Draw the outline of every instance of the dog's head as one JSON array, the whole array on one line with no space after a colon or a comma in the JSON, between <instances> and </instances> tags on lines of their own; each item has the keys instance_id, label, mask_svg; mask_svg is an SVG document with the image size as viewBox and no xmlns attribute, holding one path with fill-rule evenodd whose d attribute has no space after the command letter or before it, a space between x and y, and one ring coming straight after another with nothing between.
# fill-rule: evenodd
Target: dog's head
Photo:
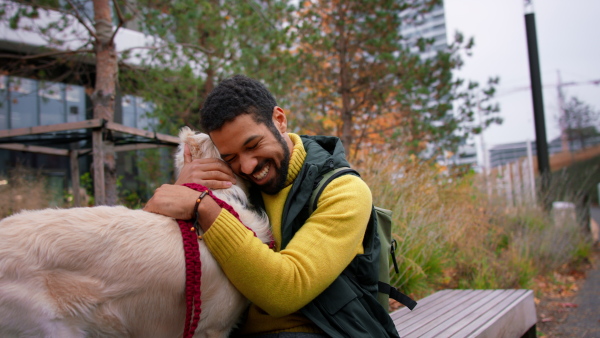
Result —
<instances>
[{"instance_id":1,"label":"dog's head","mask_svg":"<svg viewBox=\"0 0 600 338\"><path fill-rule=\"evenodd\" d=\"M227 189L213 190L216 196L233 206L240 216L243 223L251 228L263 242L271 241L271 237L267 215L262 209L256 207L248 200L249 190L248 183L239 177L236 177L236 184ZM219 152L208 135L204 133L196 133L187 127L183 127L179 132L180 143L177 151L175 155L175 170L178 177L184 165L184 149L186 143L189 147L192 156L192 160L203 158L220 158Z\"/></svg>"},{"instance_id":2,"label":"dog's head","mask_svg":"<svg viewBox=\"0 0 600 338\"><path fill-rule=\"evenodd\" d=\"M208 134L202 133L197 133L193 131L188 127L183 127L180 131L179 135L180 141L175 157L175 166L176 176L178 177L184 165L184 147L186 143L190 149L192 160L203 158L215 158L220 159L221 157L219 152L210 138ZM248 184L236 175L237 186L243 189L246 194L248 193Z\"/></svg>"},{"instance_id":3,"label":"dog's head","mask_svg":"<svg viewBox=\"0 0 600 338\"><path fill-rule=\"evenodd\" d=\"M176 175L178 176L184 164L184 147L186 143L191 151L192 159L207 158L220 158L220 155L217 149L208 135L204 133L197 133L193 131L188 127L184 127L180 130L179 137L181 142L175 155L175 163Z\"/></svg>"}]
</instances>

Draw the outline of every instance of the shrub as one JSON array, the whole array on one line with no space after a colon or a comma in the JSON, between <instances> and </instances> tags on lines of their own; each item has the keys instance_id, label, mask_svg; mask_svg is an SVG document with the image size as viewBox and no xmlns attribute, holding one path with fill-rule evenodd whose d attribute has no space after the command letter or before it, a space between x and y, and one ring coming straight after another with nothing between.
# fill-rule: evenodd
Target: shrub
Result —
<instances>
[{"instance_id":1,"label":"shrub","mask_svg":"<svg viewBox=\"0 0 600 338\"><path fill-rule=\"evenodd\" d=\"M409 156L383 157L374 154L360 159L358 167L373 192L375 204L393 211L393 236L398 242L397 260L400 267L400 274L392 273L392 283L404 292L420 298L436 290L446 288L531 288L535 277L539 274L547 274L570 262L583 259L589 254L591 246L575 219L556 225L551 216L536 205L508 206L502 196L489 196L477 174L465 170L453 172L436 164L421 161Z\"/></svg>"},{"instance_id":2,"label":"shrub","mask_svg":"<svg viewBox=\"0 0 600 338\"><path fill-rule=\"evenodd\" d=\"M18 167L9 171L8 175L0 180L3 184L0 187L0 219L9 216L22 210L48 208L51 204L51 193L47 184L46 178L38 171L22 167Z\"/></svg>"}]
</instances>

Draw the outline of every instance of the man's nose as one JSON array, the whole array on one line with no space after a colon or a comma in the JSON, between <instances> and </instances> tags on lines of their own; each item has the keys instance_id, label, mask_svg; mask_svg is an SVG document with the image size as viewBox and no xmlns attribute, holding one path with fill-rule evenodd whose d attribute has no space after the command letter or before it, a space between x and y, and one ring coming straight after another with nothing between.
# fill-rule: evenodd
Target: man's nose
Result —
<instances>
[{"instance_id":1,"label":"man's nose","mask_svg":"<svg viewBox=\"0 0 600 338\"><path fill-rule=\"evenodd\" d=\"M240 156L240 169L243 174L250 175L253 173L256 168L258 162L255 157L247 156Z\"/></svg>"}]
</instances>

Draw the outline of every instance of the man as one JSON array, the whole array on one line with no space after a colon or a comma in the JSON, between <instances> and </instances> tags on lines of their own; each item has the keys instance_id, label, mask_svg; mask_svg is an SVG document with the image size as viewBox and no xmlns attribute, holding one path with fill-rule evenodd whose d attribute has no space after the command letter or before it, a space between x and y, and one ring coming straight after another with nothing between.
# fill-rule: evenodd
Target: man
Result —
<instances>
[{"instance_id":1,"label":"man","mask_svg":"<svg viewBox=\"0 0 600 338\"><path fill-rule=\"evenodd\" d=\"M340 140L333 137L302 137L288 132L286 115L266 88L258 81L239 75L222 81L209 95L201 112L202 129L208 133L221 154L222 159L191 160L188 152L186 162L176 183L161 186L144 209L180 219L191 219L198 192L180 185L191 182L202 184L213 189L226 188L235 182L234 172L260 190L265 209L270 220L277 248L272 250L262 243L233 216L221 208L209 197L204 197L198 207L199 223L205 232L203 239L230 280L252 303L245 321L238 332L242 336L271 337L398 337L388 313L377 302L377 258L379 246L373 221L372 197L369 189L359 177L352 175L341 176L328 184L319 199L316 210L308 216L306 206L318 177L334 168L348 166Z\"/></svg>"}]
</instances>

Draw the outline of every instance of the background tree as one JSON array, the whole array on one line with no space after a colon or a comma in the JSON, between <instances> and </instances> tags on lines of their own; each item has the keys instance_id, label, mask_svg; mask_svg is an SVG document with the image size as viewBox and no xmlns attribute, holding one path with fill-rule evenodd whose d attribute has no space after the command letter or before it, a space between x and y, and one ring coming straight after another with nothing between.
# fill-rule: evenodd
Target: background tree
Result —
<instances>
[{"instance_id":1,"label":"background tree","mask_svg":"<svg viewBox=\"0 0 600 338\"><path fill-rule=\"evenodd\" d=\"M288 22L293 8L285 1L216 1L178 0L174 1L152 0L141 0L140 26L145 33L160 39L162 46L150 50L142 68L136 68L136 76L128 85L128 91L134 91L157 104L156 116L175 129L185 124L199 129L198 112L204 99L217 83L238 72L264 81L278 98L285 98L284 93L294 79L293 73L300 71L294 64L290 48L293 36Z\"/></svg>"},{"instance_id":2,"label":"background tree","mask_svg":"<svg viewBox=\"0 0 600 338\"><path fill-rule=\"evenodd\" d=\"M576 97L572 97L563 108L563 114L558 119L559 125L567 135L568 141L571 143L578 139L581 149L585 149L586 145L586 139L600 135L597 129L597 125L600 120L600 112L589 105L583 102Z\"/></svg>"},{"instance_id":3,"label":"background tree","mask_svg":"<svg viewBox=\"0 0 600 338\"><path fill-rule=\"evenodd\" d=\"M429 49L433 41L421 38L413 42L399 33L403 24L401 14L408 10L412 15L404 16L405 20L415 20L432 9L442 1L416 1L412 2L379 0L375 1L304 1L298 11L298 53L303 73L295 90L296 99L294 109L297 113L297 128L319 132L334 132L341 138L346 148L355 154L360 150L407 148L413 153L421 153L428 145L453 150L471 134L480 132L482 128L473 125L476 108L480 107L486 125L501 121L495 114L499 107L486 103L493 94L497 79L491 79L488 87L480 91L478 83L466 84L452 75L462 64L461 51L468 51L473 45L472 40L466 42L459 33L450 47L432 57L422 58L410 49L415 45L421 52Z\"/></svg>"}]
</instances>

